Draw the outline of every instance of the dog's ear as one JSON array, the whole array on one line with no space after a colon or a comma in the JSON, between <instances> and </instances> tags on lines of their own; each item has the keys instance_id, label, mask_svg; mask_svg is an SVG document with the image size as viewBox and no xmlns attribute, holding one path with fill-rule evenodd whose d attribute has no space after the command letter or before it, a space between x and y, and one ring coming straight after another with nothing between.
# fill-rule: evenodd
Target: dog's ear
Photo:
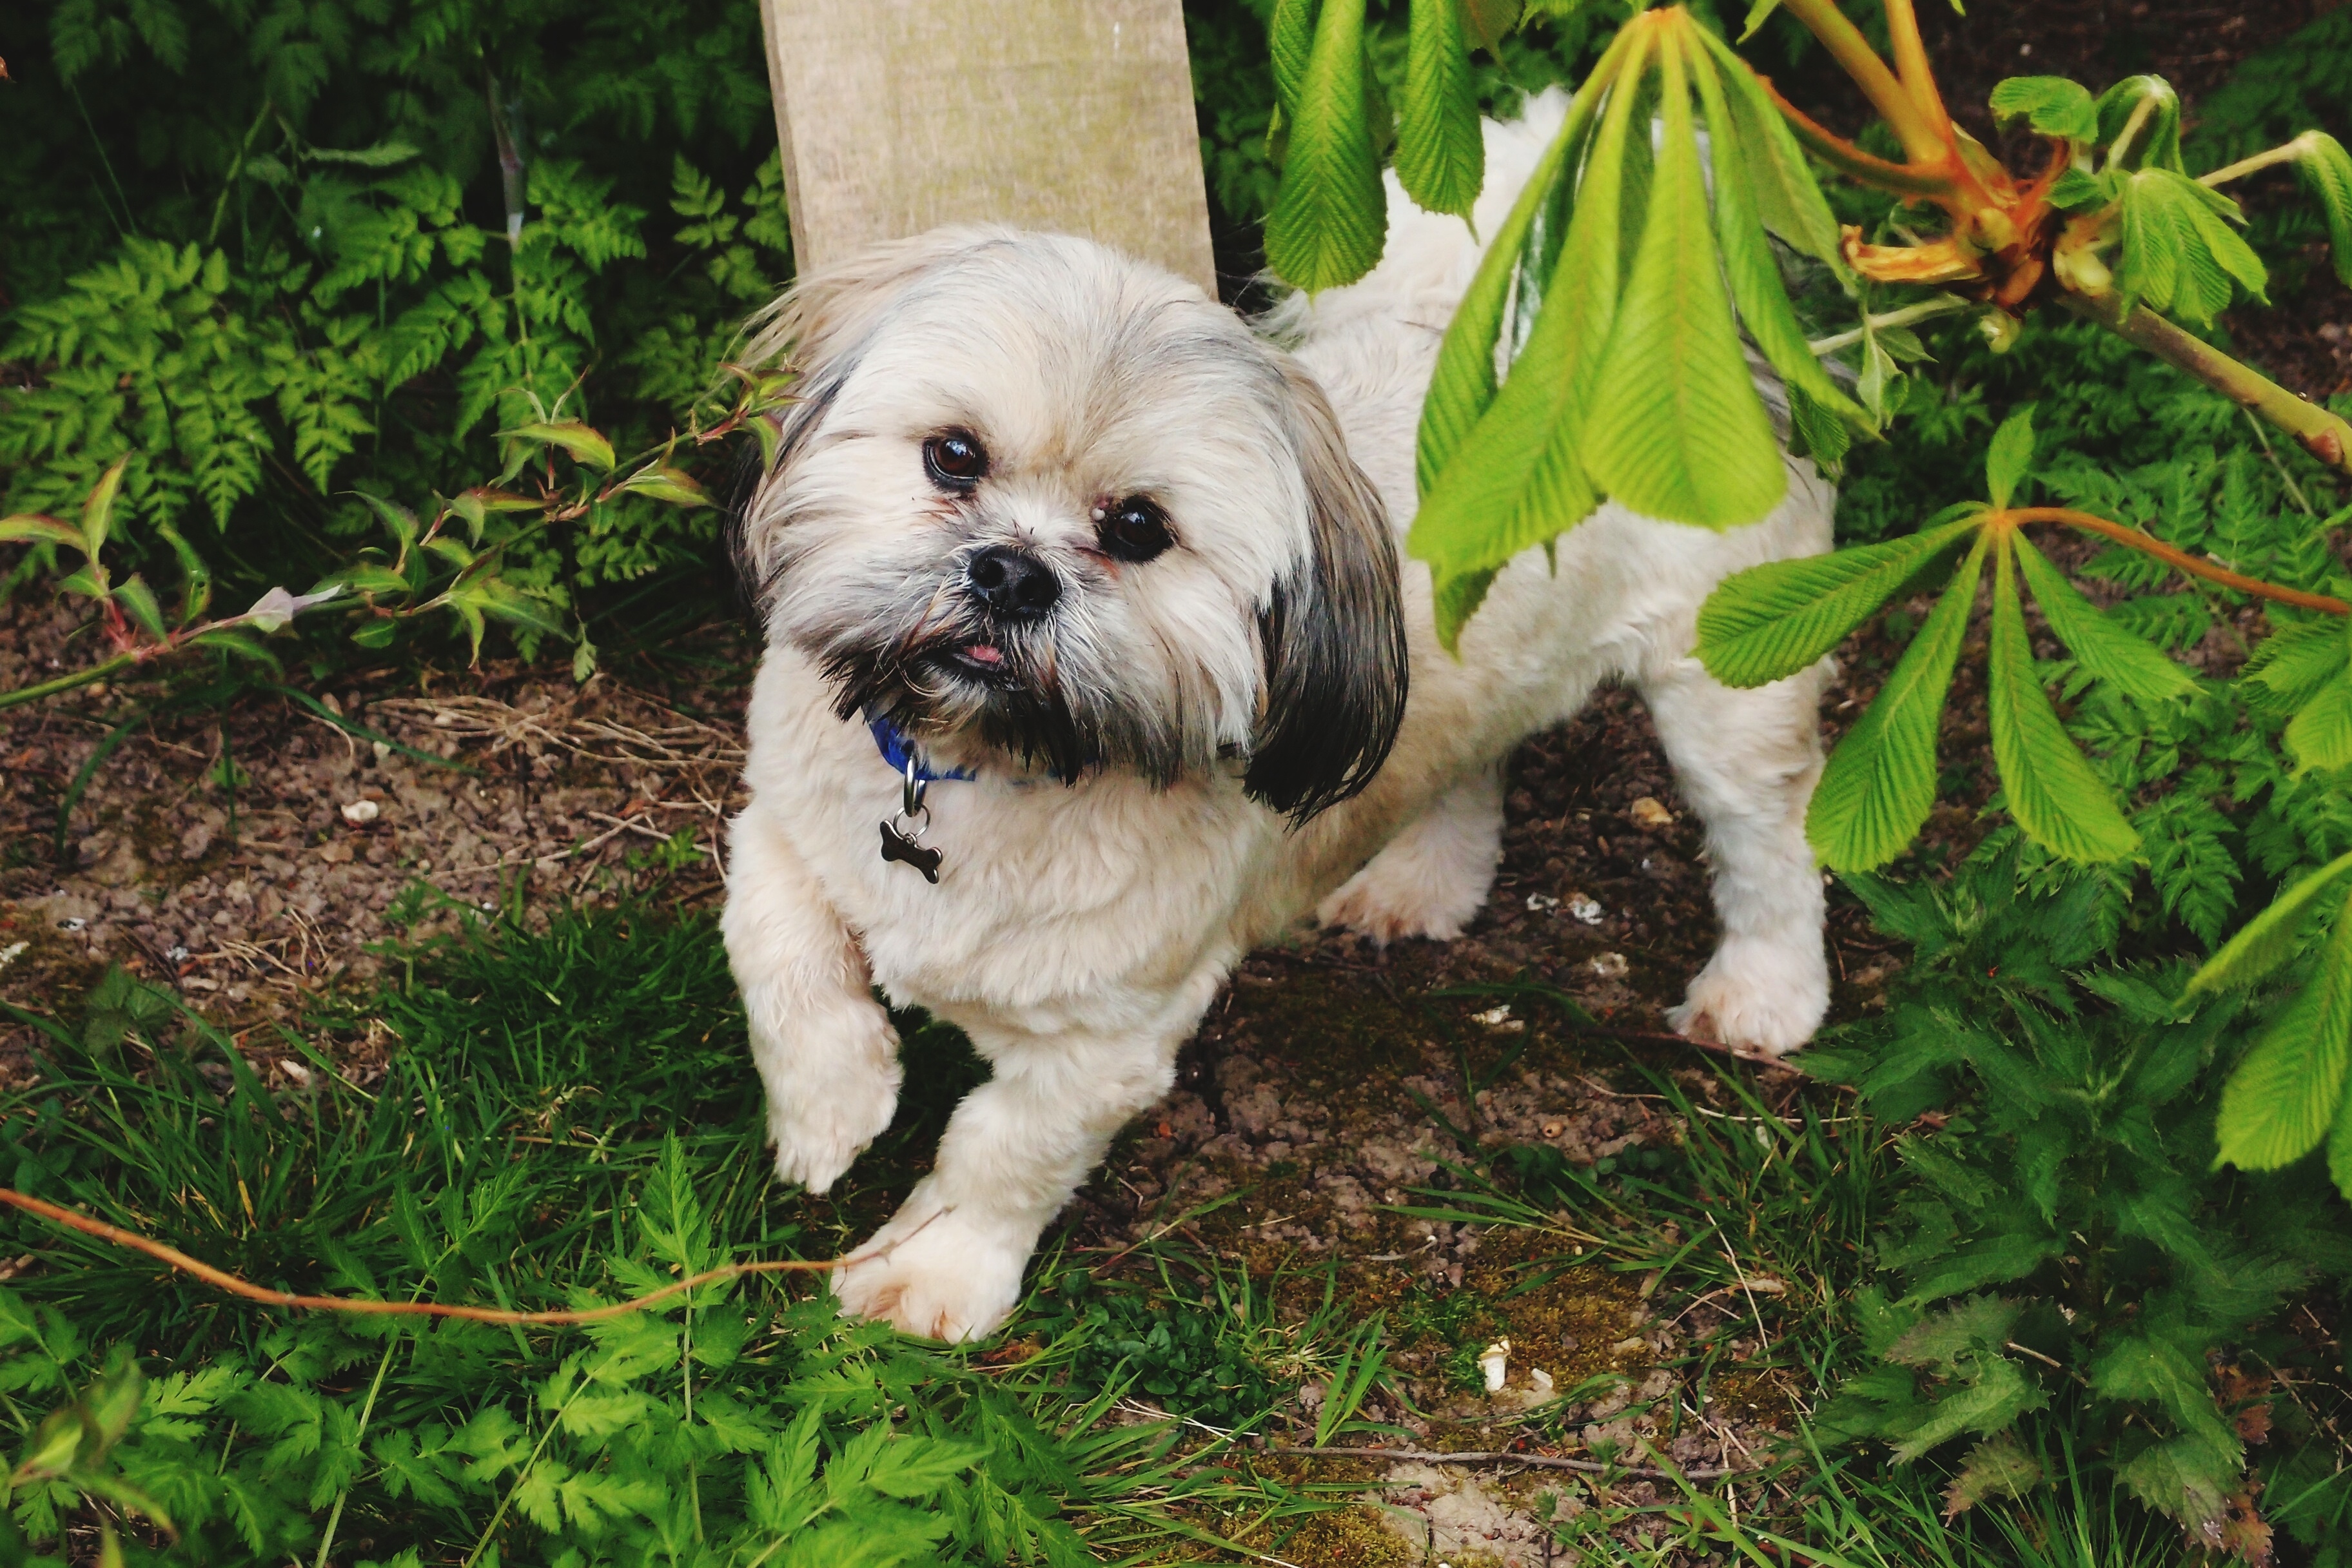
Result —
<instances>
[{"instance_id":1,"label":"dog's ear","mask_svg":"<svg viewBox=\"0 0 2352 1568\"><path fill-rule=\"evenodd\" d=\"M1281 365L1308 512L1309 552L1292 574L1276 582L1260 621L1266 672L1265 700L1244 782L1248 795L1299 823L1363 790L1386 759L1401 725L1407 696L1409 660L1395 543L1380 495L1349 456L1336 418L1320 388L1286 355Z\"/></svg>"},{"instance_id":2,"label":"dog's ear","mask_svg":"<svg viewBox=\"0 0 2352 1568\"><path fill-rule=\"evenodd\" d=\"M778 521L767 514L778 484L823 419L892 302L928 273L961 256L1006 241L1010 231L982 226L955 226L875 246L842 262L803 276L778 300L751 319L741 359L751 368L778 366L792 372L791 402L777 417L773 464L754 473L733 516L733 553L743 600L756 610L770 585L769 533Z\"/></svg>"}]
</instances>

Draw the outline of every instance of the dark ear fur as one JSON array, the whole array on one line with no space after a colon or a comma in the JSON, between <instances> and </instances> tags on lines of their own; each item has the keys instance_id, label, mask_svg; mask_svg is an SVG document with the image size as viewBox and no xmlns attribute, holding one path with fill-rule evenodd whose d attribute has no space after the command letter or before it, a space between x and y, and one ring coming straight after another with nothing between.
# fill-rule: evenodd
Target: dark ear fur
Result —
<instances>
[{"instance_id":1,"label":"dark ear fur","mask_svg":"<svg viewBox=\"0 0 2352 1568\"><path fill-rule=\"evenodd\" d=\"M1282 364L1309 508L1310 557L1293 576L1276 584L1260 623L1267 690L1244 783L1248 795L1300 824L1365 788L1389 755L1402 720L1408 689L1409 658L1394 540L1379 494L1349 456L1335 416L1319 387L1286 356Z\"/></svg>"},{"instance_id":2,"label":"dark ear fur","mask_svg":"<svg viewBox=\"0 0 2352 1568\"><path fill-rule=\"evenodd\" d=\"M761 619L774 568L770 538L782 521L772 514L779 485L857 363L873 330L896 297L927 272L953 258L1004 241L1010 231L981 226L940 228L911 238L876 245L850 259L806 276L750 323L752 335L742 358L752 368L780 363L793 372L793 402L780 416L775 464L746 488L731 519L730 543L741 596Z\"/></svg>"}]
</instances>

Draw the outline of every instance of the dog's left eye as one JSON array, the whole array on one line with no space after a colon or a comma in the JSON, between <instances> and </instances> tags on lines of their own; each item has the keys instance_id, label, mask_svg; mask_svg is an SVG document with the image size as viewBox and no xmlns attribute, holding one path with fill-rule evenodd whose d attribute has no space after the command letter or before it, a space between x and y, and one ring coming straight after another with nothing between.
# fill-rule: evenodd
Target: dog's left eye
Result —
<instances>
[{"instance_id":1,"label":"dog's left eye","mask_svg":"<svg viewBox=\"0 0 2352 1568\"><path fill-rule=\"evenodd\" d=\"M929 475L936 484L951 490L968 490L988 473L987 454L976 437L964 430L951 430L927 439L922 449Z\"/></svg>"},{"instance_id":2,"label":"dog's left eye","mask_svg":"<svg viewBox=\"0 0 2352 1568\"><path fill-rule=\"evenodd\" d=\"M1110 504L1097 521L1103 550L1116 559L1136 563L1148 562L1167 550L1173 542L1165 514L1157 504L1143 497L1130 497Z\"/></svg>"}]
</instances>

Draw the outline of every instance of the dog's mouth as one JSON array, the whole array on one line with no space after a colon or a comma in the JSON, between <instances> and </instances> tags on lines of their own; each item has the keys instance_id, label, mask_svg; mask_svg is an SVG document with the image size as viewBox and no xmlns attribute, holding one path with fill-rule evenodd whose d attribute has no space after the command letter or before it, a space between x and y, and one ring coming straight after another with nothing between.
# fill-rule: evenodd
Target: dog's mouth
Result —
<instances>
[{"instance_id":1,"label":"dog's mouth","mask_svg":"<svg viewBox=\"0 0 2352 1568\"><path fill-rule=\"evenodd\" d=\"M950 674L972 679L992 688L1006 689L1020 683L1004 649L992 641L977 640L941 646L930 654L930 663Z\"/></svg>"}]
</instances>

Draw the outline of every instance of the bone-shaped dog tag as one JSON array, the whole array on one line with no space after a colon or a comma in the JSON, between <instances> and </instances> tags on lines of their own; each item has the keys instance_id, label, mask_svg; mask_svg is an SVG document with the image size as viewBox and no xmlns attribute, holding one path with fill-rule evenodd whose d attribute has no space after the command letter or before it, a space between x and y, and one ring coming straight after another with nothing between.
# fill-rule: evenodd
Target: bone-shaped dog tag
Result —
<instances>
[{"instance_id":1,"label":"bone-shaped dog tag","mask_svg":"<svg viewBox=\"0 0 2352 1568\"><path fill-rule=\"evenodd\" d=\"M879 825L881 838L881 858L885 862L902 861L920 871L930 884L936 885L940 880L938 871L943 858L940 850L924 847L917 840L898 832L887 822Z\"/></svg>"}]
</instances>

